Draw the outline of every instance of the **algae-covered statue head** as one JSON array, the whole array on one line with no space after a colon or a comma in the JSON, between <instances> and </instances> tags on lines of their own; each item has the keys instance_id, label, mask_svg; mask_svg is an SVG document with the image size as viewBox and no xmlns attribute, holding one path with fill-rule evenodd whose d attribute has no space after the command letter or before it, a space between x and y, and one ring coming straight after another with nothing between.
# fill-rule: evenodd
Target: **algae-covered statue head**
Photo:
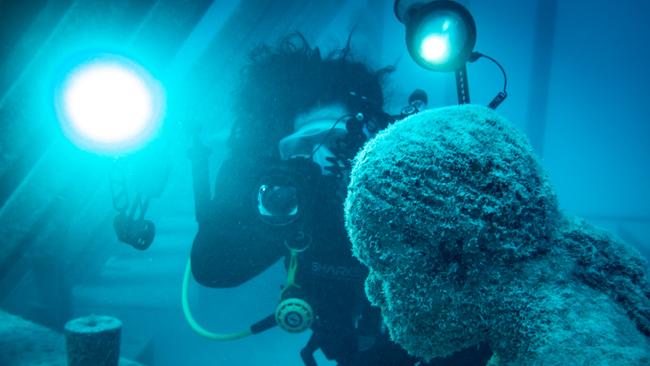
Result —
<instances>
[{"instance_id":1,"label":"algae-covered statue head","mask_svg":"<svg viewBox=\"0 0 650 366\"><path fill-rule=\"evenodd\" d=\"M371 270L365 288L371 302L381 308L384 319L393 339L411 353L426 359L444 356L486 341L495 353L492 363L501 365L530 364L560 365L575 361L592 364L650 362L650 288L646 274L647 264L636 252L612 236L560 212L555 194L543 170L525 137L494 111L480 106L465 105L424 112L397 123L369 142L356 158L345 204L346 226L352 242L354 254Z\"/></svg>"}]
</instances>

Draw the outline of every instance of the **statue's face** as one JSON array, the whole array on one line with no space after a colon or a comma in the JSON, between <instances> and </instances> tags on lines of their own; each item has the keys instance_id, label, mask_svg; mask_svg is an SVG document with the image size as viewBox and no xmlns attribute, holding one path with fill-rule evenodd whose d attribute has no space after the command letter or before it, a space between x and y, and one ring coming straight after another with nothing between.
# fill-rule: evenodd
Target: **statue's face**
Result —
<instances>
[{"instance_id":1,"label":"statue's face","mask_svg":"<svg viewBox=\"0 0 650 366\"><path fill-rule=\"evenodd\" d=\"M393 340L412 354L426 359L446 356L482 341L480 328L481 320L473 289L467 280L462 256L455 249L470 243L469 232L457 229L458 221L449 218L425 205L413 205L415 198L411 197L417 190L417 180L399 180L392 176L383 176L380 168L378 173L368 170L368 176L359 171L353 176L346 203L347 225L355 256L369 268L369 275L366 281L366 293L372 303L381 308L384 320ZM392 160L396 165L401 160L389 158L373 161L378 166ZM444 197L454 197L452 185ZM449 204L441 201L441 206L445 208ZM371 175L379 179L367 179ZM357 159L369 158L362 155ZM393 145L399 147L399 141Z\"/></svg>"},{"instance_id":2,"label":"statue's face","mask_svg":"<svg viewBox=\"0 0 650 366\"><path fill-rule=\"evenodd\" d=\"M372 304L381 308L383 317L392 339L412 354L427 359L447 356L464 348L475 345L481 341L479 328L480 320L480 309L475 308L477 303L470 299L473 295L468 285L457 283L455 275L446 270L436 270L429 259L420 254L414 253L401 253L391 258L391 255L370 260L373 264L366 282L366 293ZM408 244L403 244L401 248L408 248ZM389 261L389 265L379 263ZM408 259L408 263L399 264Z\"/></svg>"}]
</instances>

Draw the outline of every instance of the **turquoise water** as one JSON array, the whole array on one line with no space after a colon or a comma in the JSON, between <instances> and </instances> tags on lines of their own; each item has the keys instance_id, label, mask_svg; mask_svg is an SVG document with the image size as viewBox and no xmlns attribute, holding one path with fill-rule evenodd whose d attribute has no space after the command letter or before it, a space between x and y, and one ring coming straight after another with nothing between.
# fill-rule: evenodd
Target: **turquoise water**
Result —
<instances>
[{"instance_id":1,"label":"turquoise water","mask_svg":"<svg viewBox=\"0 0 650 366\"><path fill-rule=\"evenodd\" d=\"M2 254L0 258L0 309L59 331L68 319L95 313L112 315L122 320L122 356L157 365L301 365L299 353L309 338L309 332L294 335L275 328L254 337L228 343L217 343L197 337L186 324L181 311L181 281L196 229L192 193L191 168L185 152L192 142L192 131L200 131L202 141L211 148L211 186L219 164L227 154L226 143L233 118L231 90L250 49L261 43L272 42L297 29L324 55L343 46L349 33L355 29L351 45L355 58L377 68L390 64L396 67L386 83L386 111L397 114L414 88L427 91L430 109L457 103L453 74L436 74L420 68L410 59L404 44L404 27L394 17L392 0L319 2L254 0L198 1L180 5L170 1L99 1L49 2L33 0L18 4L0 4L0 225ZM645 18L650 8L645 2L479 1L463 1L474 16L478 30L476 49L498 59L508 71L509 97L498 110L527 135L547 171L562 208L616 234L650 258L650 128L647 108L650 92L650 74L646 65L650 27ZM129 176L151 191L163 190L151 201L146 217L157 225L156 237L150 249L141 252L119 242L112 229L113 211L108 174L115 158L84 150L69 142L59 127L54 99L62 71L80 54L94 51L113 52L133 58L159 80L167 96L162 131L155 142L124 161L134 164ZM254 279L236 288L209 289L192 282L189 299L197 321L212 330L238 331L272 312L278 302L280 286L287 280L284 265L278 261ZM468 67L472 103L485 104L502 88L501 74L493 64L482 60ZM317 353L319 365L334 365Z\"/></svg>"}]
</instances>

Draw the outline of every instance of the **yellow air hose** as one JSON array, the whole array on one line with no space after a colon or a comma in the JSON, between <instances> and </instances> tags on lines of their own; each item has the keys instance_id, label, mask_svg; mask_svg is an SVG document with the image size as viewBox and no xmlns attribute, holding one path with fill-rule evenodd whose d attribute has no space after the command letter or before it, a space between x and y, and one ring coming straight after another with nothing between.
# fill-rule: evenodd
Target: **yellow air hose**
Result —
<instances>
[{"instance_id":1,"label":"yellow air hose","mask_svg":"<svg viewBox=\"0 0 650 366\"><path fill-rule=\"evenodd\" d=\"M185 318L191 329L199 335L206 338L217 341L230 341L244 338L253 334L251 329L239 332L222 334L210 332L198 324L194 318L189 307L188 294L189 285L191 277L191 261L188 259L183 279L181 301L182 299L182 307Z\"/></svg>"}]
</instances>

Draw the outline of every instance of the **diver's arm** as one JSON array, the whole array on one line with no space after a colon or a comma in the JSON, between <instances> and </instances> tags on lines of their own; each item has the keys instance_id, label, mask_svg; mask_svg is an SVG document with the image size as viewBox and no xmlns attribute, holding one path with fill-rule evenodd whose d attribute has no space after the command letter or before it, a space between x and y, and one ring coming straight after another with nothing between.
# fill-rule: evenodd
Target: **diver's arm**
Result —
<instances>
[{"instance_id":1,"label":"diver's arm","mask_svg":"<svg viewBox=\"0 0 650 366\"><path fill-rule=\"evenodd\" d=\"M237 286L256 276L281 258L286 250L282 244L281 233L277 229L266 225L258 219L253 201L258 177L259 166L256 170L248 163L231 159L224 162L219 171L209 219L199 224L199 229L193 244L191 256L192 271L196 280L204 286L213 287L232 287Z\"/></svg>"}]
</instances>

